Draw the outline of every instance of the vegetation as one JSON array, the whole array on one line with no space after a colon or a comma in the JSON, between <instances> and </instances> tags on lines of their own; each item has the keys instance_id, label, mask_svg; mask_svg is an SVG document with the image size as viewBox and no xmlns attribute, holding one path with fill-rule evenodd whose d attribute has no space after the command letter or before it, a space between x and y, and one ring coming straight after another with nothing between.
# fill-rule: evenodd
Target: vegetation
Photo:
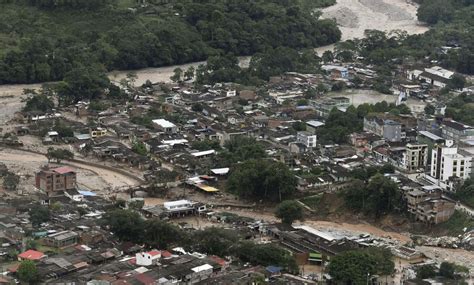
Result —
<instances>
[{"instance_id":1,"label":"vegetation","mask_svg":"<svg viewBox=\"0 0 474 285\"><path fill-rule=\"evenodd\" d=\"M435 265L430 264L426 264L421 266L416 269L416 275L417 279L424 279L436 277L437 273L437 269Z\"/></svg>"},{"instance_id":2,"label":"vegetation","mask_svg":"<svg viewBox=\"0 0 474 285\"><path fill-rule=\"evenodd\" d=\"M22 111L26 112L37 111L46 113L47 112L51 112L54 107L54 103L49 97L44 94L35 94L26 101L26 104Z\"/></svg>"},{"instance_id":3,"label":"vegetation","mask_svg":"<svg viewBox=\"0 0 474 285\"><path fill-rule=\"evenodd\" d=\"M240 136L232 138L229 142L228 140L224 145L224 150L220 152L218 158L219 162L223 167L227 167L232 164L245 161L251 159L261 159L267 156L263 145L252 138Z\"/></svg>"},{"instance_id":4,"label":"vegetation","mask_svg":"<svg viewBox=\"0 0 474 285\"><path fill-rule=\"evenodd\" d=\"M390 250L386 249L370 248L366 249L345 252L332 258L327 270L336 283L360 285L367 284L369 279L375 275L389 275L393 273L394 269L394 264Z\"/></svg>"},{"instance_id":5,"label":"vegetation","mask_svg":"<svg viewBox=\"0 0 474 285\"><path fill-rule=\"evenodd\" d=\"M454 195L454 198L467 205L472 208L474 208L474 179L470 178L466 179L463 184L458 187Z\"/></svg>"},{"instance_id":6,"label":"vegetation","mask_svg":"<svg viewBox=\"0 0 474 285\"><path fill-rule=\"evenodd\" d=\"M322 143L343 143L347 142L350 133L361 131L363 127L363 120L367 115L375 113L384 113L388 112L394 115L403 114L410 114L409 108L404 104L397 106L392 103L389 104L385 101L374 104L362 104L357 107L351 106L344 112L340 111L335 108L331 111L323 127L319 128L318 133L318 140Z\"/></svg>"},{"instance_id":7,"label":"vegetation","mask_svg":"<svg viewBox=\"0 0 474 285\"><path fill-rule=\"evenodd\" d=\"M271 244L266 244L258 245L251 242L243 242L238 245L235 255L245 262L249 262L254 265L260 265L267 266L272 265L281 266L292 272L299 270L297 266L294 259L289 252L278 246Z\"/></svg>"},{"instance_id":8,"label":"vegetation","mask_svg":"<svg viewBox=\"0 0 474 285\"><path fill-rule=\"evenodd\" d=\"M37 227L41 225L41 224L49 221L50 219L50 212L49 208L46 207L41 205L34 205L29 212L30 218L30 220L33 226Z\"/></svg>"},{"instance_id":9,"label":"vegetation","mask_svg":"<svg viewBox=\"0 0 474 285\"><path fill-rule=\"evenodd\" d=\"M10 191L16 191L20 181L20 177L17 175L11 172L7 172L6 175L3 176L3 186L5 190Z\"/></svg>"},{"instance_id":10,"label":"vegetation","mask_svg":"<svg viewBox=\"0 0 474 285\"><path fill-rule=\"evenodd\" d=\"M448 102L447 107L445 112L445 116L464 123L467 124L474 125L474 99L466 93L463 93L455 97Z\"/></svg>"},{"instance_id":11,"label":"vegetation","mask_svg":"<svg viewBox=\"0 0 474 285\"><path fill-rule=\"evenodd\" d=\"M20 280L29 284L35 284L39 281L38 278L38 271L36 265L33 261L29 260L25 260L20 263L17 273Z\"/></svg>"},{"instance_id":12,"label":"vegetation","mask_svg":"<svg viewBox=\"0 0 474 285\"><path fill-rule=\"evenodd\" d=\"M286 165L282 163L264 159L252 159L236 165L234 169L233 169L227 182L227 190L243 198L256 200L273 201L281 201L285 198L291 197L296 188L296 177L290 171Z\"/></svg>"},{"instance_id":13,"label":"vegetation","mask_svg":"<svg viewBox=\"0 0 474 285\"><path fill-rule=\"evenodd\" d=\"M52 160L56 160L57 163L59 163L63 160L71 160L74 158L74 154L70 151L65 149L56 149L51 147L49 148L48 148L46 156L49 162Z\"/></svg>"},{"instance_id":14,"label":"vegetation","mask_svg":"<svg viewBox=\"0 0 474 285\"><path fill-rule=\"evenodd\" d=\"M211 227L197 232L193 235L193 244L192 249L201 252L212 255L223 256L228 256L235 250L235 246L239 240L239 235L234 231L215 227Z\"/></svg>"},{"instance_id":15,"label":"vegetation","mask_svg":"<svg viewBox=\"0 0 474 285\"><path fill-rule=\"evenodd\" d=\"M402 197L397 184L390 179L380 174L377 174L371 177L369 183L366 183L360 180L355 180L350 187L347 188L342 194L345 200L346 206L352 209L366 214L375 217L379 218L389 213L398 212L405 207Z\"/></svg>"},{"instance_id":16,"label":"vegetation","mask_svg":"<svg viewBox=\"0 0 474 285\"><path fill-rule=\"evenodd\" d=\"M445 232L450 235L455 236L462 234L463 234L465 229L469 229L474 227L474 220L472 217L465 213L456 210L449 220L446 221L437 225L436 224L436 228L440 230L441 232Z\"/></svg>"},{"instance_id":17,"label":"vegetation","mask_svg":"<svg viewBox=\"0 0 474 285\"><path fill-rule=\"evenodd\" d=\"M303 210L301 206L297 201L291 200L287 200L279 204L275 212L275 216L280 219L281 219L282 223L289 225L290 225L296 220L302 220L303 218Z\"/></svg>"},{"instance_id":18,"label":"vegetation","mask_svg":"<svg viewBox=\"0 0 474 285\"><path fill-rule=\"evenodd\" d=\"M146 156L148 152L144 143L139 141L137 141L133 143L132 147L132 151L140 155L145 156Z\"/></svg>"},{"instance_id":19,"label":"vegetation","mask_svg":"<svg viewBox=\"0 0 474 285\"><path fill-rule=\"evenodd\" d=\"M32 0L27 2L2 0L0 15L0 83L26 83L63 80L67 75L72 76L76 70L84 71L91 67L103 66L106 70L121 69L132 69L170 65L203 60L212 55L230 53L237 55L249 55L282 46L298 49L315 47L336 42L340 39L340 33L334 21L318 19L318 14L306 8L307 1L295 2L273 0L269 1L205 1L155 5L151 2L148 8L136 7L135 12L131 11L118 0L70 1ZM322 5L331 4L331 1L316 1ZM74 93L77 89L70 87L69 92Z\"/></svg>"}]
</instances>

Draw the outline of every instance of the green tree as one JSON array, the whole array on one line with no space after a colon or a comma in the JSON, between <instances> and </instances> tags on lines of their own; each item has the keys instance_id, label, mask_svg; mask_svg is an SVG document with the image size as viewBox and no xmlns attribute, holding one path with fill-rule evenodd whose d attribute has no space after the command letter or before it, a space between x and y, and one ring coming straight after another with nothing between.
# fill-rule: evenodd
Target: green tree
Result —
<instances>
[{"instance_id":1,"label":"green tree","mask_svg":"<svg viewBox=\"0 0 474 285\"><path fill-rule=\"evenodd\" d=\"M34 95L34 96L27 99L25 107L24 106L23 111L27 112L31 111L50 112L51 112L54 107L54 103L48 96L41 94L37 95Z\"/></svg>"},{"instance_id":2,"label":"green tree","mask_svg":"<svg viewBox=\"0 0 474 285\"><path fill-rule=\"evenodd\" d=\"M191 110L195 112L201 112L203 111L203 107L201 103L196 103L192 105Z\"/></svg>"},{"instance_id":3,"label":"green tree","mask_svg":"<svg viewBox=\"0 0 474 285\"><path fill-rule=\"evenodd\" d=\"M145 156L146 156L148 152L144 143L139 141L136 141L132 146L132 151L140 155Z\"/></svg>"},{"instance_id":4,"label":"green tree","mask_svg":"<svg viewBox=\"0 0 474 285\"><path fill-rule=\"evenodd\" d=\"M281 219L282 223L289 225L290 225L296 220L302 220L303 218L303 209L300 204L296 201L292 200L287 200L279 204L275 212L275 216L280 219Z\"/></svg>"},{"instance_id":5,"label":"green tree","mask_svg":"<svg viewBox=\"0 0 474 285\"><path fill-rule=\"evenodd\" d=\"M212 255L222 256L226 256L232 253L232 249L236 244L239 240L239 234L232 230L225 229L212 227L202 230L198 231L193 234L192 239L192 249L201 252Z\"/></svg>"},{"instance_id":6,"label":"green tree","mask_svg":"<svg viewBox=\"0 0 474 285\"><path fill-rule=\"evenodd\" d=\"M421 266L416 269L416 275L417 279L424 279L436 277L437 273L437 267L431 264L426 264Z\"/></svg>"},{"instance_id":7,"label":"green tree","mask_svg":"<svg viewBox=\"0 0 474 285\"><path fill-rule=\"evenodd\" d=\"M148 246L156 248L164 249L168 248L172 244L178 244L184 240L185 240L185 233L176 226L172 224L162 221L155 219L147 220L144 225L144 236L143 240Z\"/></svg>"},{"instance_id":8,"label":"green tree","mask_svg":"<svg viewBox=\"0 0 474 285\"><path fill-rule=\"evenodd\" d=\"M26 260L25 260L20 263L17 273L20 280L29 284L35 284L39 282L38 277L38 271L36 265L34 261Z\"/></svg>"},{"instance_id":9,"label":"green tree","mask_svg":"<svg viewBox=\"0 0 474 285\"><path fill-rule=\"evenodd\" d=\"M117 236L120 240L124 241L128 241L136 243L139 243L143 241L143 233L145 232L144 221L138 213L132 211L126 210L118 209L107 212L104 216L104 225L108 226L113 234Z\"/></svg>"},{"instance_id":10,"label":"green tree","mask_svg":"<svg viewBox=\"0 0 474 285\"><path fill-rule=\"evenodd\" d=\"M37 227L41 225L41 224L49 221L50 219L50 212L49 208L46 207L41 205L36 205L31 208L29 212L30 218L30 220L33 226Z\"/></svg>"},{"instance_id":11,"label":"green tree","mask_svg":"<svg viewBox=\"0 0 474 285\"><path fill-rule=\"evenodd\" d=\"M440 266L439 273L439 275L449 279L454 279L455 275L455 264L447 262L442 262Z\"/></svg>"},{"instance_id":12,"label":"green tree","mask_svg":"<svg viewBox=\"0 0 474 285\"><path fill-rule=\"evenodd\" d=\"M16 191L20 181L20 177L14 173L8 172L3 178L3 186L6 190L11 191Z\"/></svg>"},{"instance_id":13,"label":"green tree","mask_svg":"<svg viewBox=\"0 0 474 285\"><path fill-rule=\"evenodd\" d=\"M393 273L394 267L391 254L389 250L371 249L367 250L362 250L348 251L338 255L331 259L331 261L328 267L328 272L336 283L347 284L362 285L367 284L367 279L374 275L385 275Z\"/></svg>"},{"instance_id":14,"label":"green tree","mask_svg":"<svg viewBox=\"0 0 474 285\"><path fill-rule=\"evenodd\" d=\"M63 160L71 160L74 158L74 154L70 151L65 149L55 149L51 147L49 148L48 148L46 156L48 160L48 162L54 159L58 163L59 163Z\"/></svg>"},{"instance_id":15,"label":"green tree","mask_svg":"<svg viewBox=\"0 0 474 285\"><path fill-rule=\"evenodd\" d=\"M184 76L185 80L190 80L194 78L195 71L195 67L192 65L184 72Z\"/></svg>"},{"instance_id":16,"label":"green tree","mask_svg":"<svg viewBox=\"0 0 474 285\"><path fill-rule=\"evenodd\" d=\"M449 81L448 85L450 89L461 89L465 87L466 83L466 78L463 76L455 73Z\"/></svg>"},{"instance_id":17,"label":"green tree","mask_svg":"<svg viewBox=\"0 0 474 285\"><path fill-rule=\"evenodd\" d=\"M249 242L241 242L235 247L234 254L236 256L245 262L250 262L250 264L267 266L272 265L280 266L287 269L291 272L297 272L298 270L295 260L288 251L276 245L272 244L264 244L260 245Z\"/></svg>"},{"instance_id":18,"label":"green tree","mask_svg":"<svg viewBox=\"0 0 474 285\"><path fill-rule=\"evenodd\" d=\"M282 163L263 159L257 160L248 160L234 167L227 182L227 190L238 195L243 198L252 199L260 199L274 201L281 201L285 198L290 197L294 192L296 188L296 178L286 165Z\"/></svg>"},{"instance_id":19,"label":"green tree","mask_svg":"<svg viewBox=\"0 0 474 285\"><path fill-rule=\"evenodd\" d=\"M183 71L182 69L178 67L173 70L173 75L169 78L174 82L180 82L183 75Z\"/></svg>"},{"instance_id":20,"label":"green tree","mask_svg":"<svg viewBox=\"0 0 474 285\"><path fill-rule=\"evenodd\" d=\"M434 106L430 104L429 104L425 106L424 110L425 114L429 115L433 115L435 114L435 110L436 110Z\"/></svg>"}]
</instances>

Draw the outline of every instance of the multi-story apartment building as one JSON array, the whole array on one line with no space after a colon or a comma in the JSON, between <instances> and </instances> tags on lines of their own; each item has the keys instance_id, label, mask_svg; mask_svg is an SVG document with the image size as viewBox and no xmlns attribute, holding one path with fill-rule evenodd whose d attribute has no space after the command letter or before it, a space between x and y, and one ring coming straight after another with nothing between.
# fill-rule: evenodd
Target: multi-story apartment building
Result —
<instances>
[{"instance_id":1,"label":"multi-story apartment building","mask_svg":"<svg viewBox=\"0 0 474 285\"><path fill-rule=\"evenodd\" d=\"M472 157L470 156L459 153L458 148L453 146L452 141L448 141L446 146L439 146L435 149L433 149L431 161L431 168L430 175L431 179L444 189L450 191L454 191L454 184L460 180L466 180L471 175L471 165Z\"/></svg>"},{"instance_id":2,"label":"multi-story apartment building","mask_svg":"<svg viewBox=\"0 0 474 285\"><path fill-rule=\"evenodd\" d=\"M379 136L384 138L387 142L398 142L402 140L402 127L401 123L388 119L383 119L376 117L365 117L364 120L363 130L369 132L373 133Z\"/></svg>"},{"instance_id":3,"label":"multi-story apartment building","mask_svg":"<svg viewBox=\"0 0 474 285\"><path fill-rule=\"evenodd\" d=\"M444 120L441 125L441 134L444 139L448 140L452 140L457 143L458 143L462 140L469 139L474 139L474 127L452 120Z\"/></svg>"},{"instance_id":4,"label":"multi-story apartment building","mask_svg":"<svg viewBox=\"0 0 474 285\"><path fill-rule=\"evenodd\" d=\"M406 146L405 159L405 165L406 169L408 172L412 172L416 171L420 169L424 169L427 165L428 157L428 145L424 144L407 144Z\"/></svg>"},{"instance_id":5,"label":"multi-story apartment building","mask_svg":"<svg viewBox=\"0 0 474 285\"><path fill-rule=\"evenodd\" d=\"M306 146L308 148L315 148L317 144L317 136L308 132L302 131L297 133L297 142L302 144Z\"/></svg>"},{"instance_id":6,"label":"multi-story apartment building","mask_svg":"<svg viewBox=\"0 0 474 285\"><path fill-rule=\"evenodd\" d=\"M36 173L35 186L39 189L45 191L48 195L53 194L56 192L64 191L74 189L76 188L76 172L72 168L68 167L61 167L53 169L45 169L40 171Z\"/></svg>"}]
</instances>

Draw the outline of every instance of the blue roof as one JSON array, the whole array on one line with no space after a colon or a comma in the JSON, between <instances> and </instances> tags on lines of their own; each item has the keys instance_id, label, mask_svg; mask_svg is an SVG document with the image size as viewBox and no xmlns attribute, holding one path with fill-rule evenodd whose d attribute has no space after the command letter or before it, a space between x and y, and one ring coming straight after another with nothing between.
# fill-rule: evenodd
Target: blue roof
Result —
<instances>
[{"instance_id":1,"label":"blue roof","mask_svg":"<svg viewBox=\"0 0 474 285\"><path fill-rule=\"evenodd\" d=\"M273 274L274 273L279 273L282 269L281 267L273 266L270 266L266 267L266 270L271 273Z\"/></svg>"},{"instance_id":2,"label":"blue roof","mask_svg":"<svg viewBox=\"0 0 474 285\"><path fill-rule=\"evenodd\" d=\"M86 196L96 196L97 194L93 192L89 191L78 191L81 195Z\"/></svg>"}]
</instances>

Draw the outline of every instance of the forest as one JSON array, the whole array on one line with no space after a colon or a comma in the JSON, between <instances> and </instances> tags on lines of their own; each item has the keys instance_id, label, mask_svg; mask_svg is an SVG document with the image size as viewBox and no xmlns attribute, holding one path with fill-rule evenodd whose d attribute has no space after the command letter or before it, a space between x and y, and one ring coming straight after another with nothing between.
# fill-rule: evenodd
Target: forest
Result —
<instances>
[{"instance_id":1,"label":"forest","mask_svg":"<svg viewBox=\"0 0 474 285\"><path fill-rule=\"evenodd\" d=\"M294 49L310 48L329 44L339 41L341 34L334 21L319 19L319 14L306 7L331 4L332 1L322 0L311 3L305 0L295 1L274 0L262 1L192 1L184 3L177 0L175 4L150 4L146 7L124 5L128 0L96 0L92 1L74 0L53 1L49 0L0 0L2 7L0 11L0 84L15 83L30 83L62 80L72 69L93 67L104 70L131 69L163 66L203 60L211 56L231 53L235 55L250 55L263 52L276 47L286 47Z\"/></svg>"}]
</instances>

